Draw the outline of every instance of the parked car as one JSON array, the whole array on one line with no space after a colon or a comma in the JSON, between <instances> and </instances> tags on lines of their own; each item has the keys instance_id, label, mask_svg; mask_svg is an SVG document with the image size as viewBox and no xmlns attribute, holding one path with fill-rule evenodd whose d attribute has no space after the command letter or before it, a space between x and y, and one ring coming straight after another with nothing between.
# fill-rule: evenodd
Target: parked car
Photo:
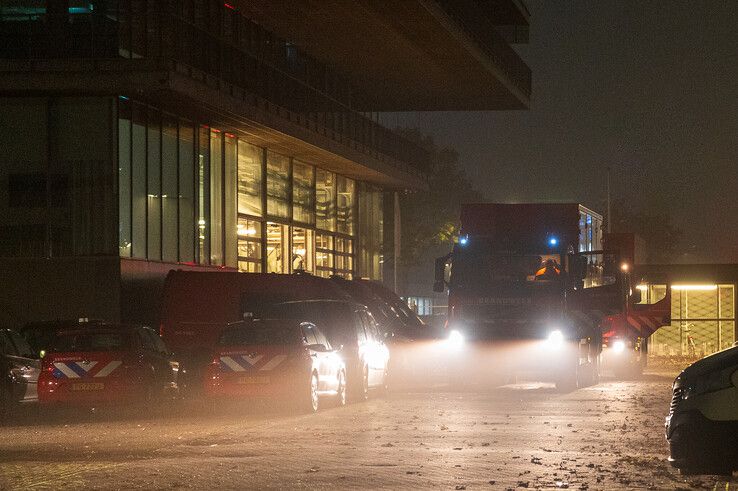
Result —
<instances>
[{"instance_id":1,"label":"parked car","mask_svg":"<svg viewBox=\"0 0 738 491\"><path fill-rule=\"evenodd\" d=\"M315 323L321 327L331 345L338 349L346 365L347 387L349 398L355 401L368 399L370 390L385 390L388 379L389 352L375 320L366 307L353 301L337 300L307 300L278 303L264 309L263 317L273 319L293 319Z\"/></svg>"},{"instance_id":2,"label":"parked car","mask_svg":"<svg viewBox=\"0 0 738 491\"><path fill-rule=\"evenodd\" d=\"M202 386L201 381L205 368L210 362L210 355L222 330L227 324L243 320L245 315L258 317L263 308L270 303L319 298L347 298L346 294L330 280L307 274L279 274L202 271L170 271L165 282L162 298L160 333L163 339L181 362L180 389L189 394L195 395Z\"/></svg>"},{"instance_id":3,"label":"parked car","mask_svg":"<svg viewBox=\"0 0 738 491\"><path fill-rule=\"evenodd\" d=\"M0 422L5 421L20 404L37 402L37 384L40 368L40 362L26 342L17 332L7 329L0 329Z\"/></svg>"},{"instance_id":4,"label":"parked car","mask_svg":"<svg viewBox=\"0 0 738 491\"><path fill-rule=\"evenodd\" d=\"M231 323L220 335L204 380L204 391L208 396L238 398L247 397L286 400L296 404L299 409L314 412L319 409L321 398L328 397L335 399L340 406L346 403L346 374L344 362L318 327L314 323L289 320L256 320Z\"/></svg>"},{"instance_id":5,"label":"parked car","mask_svg":"<svg viewBox=\"0 0 738 491\"><path fill-rule=\"evenodd\" d=\"M666 437L670 446L670 463L684 473L729 474L738 468L738 345L709 356L690 365L674 381L672 399L669 414L666 418Z\"/></svg>"},{"instance_id":6,"label":"parked car","mask_svg":"<svg viewBox=\"0 0 738 491\"><path fill-rule=\"evenodd\" d=\"M57 335L61 331L66 330L81 329L89 327L96 327L104 324L104 321L96 319L78 318L80 319L62 319L31 322L24 325L19 332L28 343L35 354L35 358L42 358L49 347L53 345Z\"/></svg>"},{"instance_id":7,"label":"parked car","mask_svg":"<svg viewBox=\"0 0 738 491\"><path fill-rule=\"evenodd\" d=\"M357 302L366 306L374 317L382 333L388 338L395 338L407 340L426 339L432 334L423 322L402 299L393 292L379 283L363 279L349 280L338 277L330 278L343 289Z\"/></svg>"},{"instance_id":8,"label":"parked car","mask_svg":"<svg viewBox=\"0 0 738 491\"><path fill-rule=\"evenodd\" d=\"M94 406L124 403L155 403L176 390L176 377L178 366L171 353L155 331L147 327L111 324L97 327L60 332L42 361L42 371L39 377L39 402L43 405L61 404Z\"/></svg>"}]
</instances>

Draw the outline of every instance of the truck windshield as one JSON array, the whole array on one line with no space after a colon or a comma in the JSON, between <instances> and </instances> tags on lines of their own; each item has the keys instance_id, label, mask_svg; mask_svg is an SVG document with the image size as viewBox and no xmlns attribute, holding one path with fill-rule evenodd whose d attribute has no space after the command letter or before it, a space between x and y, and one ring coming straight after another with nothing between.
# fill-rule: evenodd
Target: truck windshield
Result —
<instances>
[{"instance_id":1,"label":"truck windshield","mask_svg":"<svg viewBox=\"0 0 738 491\"><path fill-rule=\"evenodd\" d=\"M461 252L454 255L451 271L451 283L456 287L470 287L487 285L493 283L544 283L557 282L561 277L562 271L558 255L533 255L513 255L478 252Z\"/></svg>"}]
</instances>

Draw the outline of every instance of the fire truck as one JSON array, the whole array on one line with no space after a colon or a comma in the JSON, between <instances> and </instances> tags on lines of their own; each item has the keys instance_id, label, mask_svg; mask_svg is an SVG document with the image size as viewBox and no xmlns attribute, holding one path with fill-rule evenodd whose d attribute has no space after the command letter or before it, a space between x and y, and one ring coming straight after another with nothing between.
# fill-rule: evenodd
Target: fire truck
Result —
<instances>
[{"instance_id":1,"label":"fire truck","mask_svg":"<svg viewBox=\"0 0 738 491\"><path fill-rule=\"evenodd\" d=\"M534 372L543 380L553 381L558 389L566 391L596 383L599 377L603 345L620 339L609 333L618 323L616 319L628 318L629 307L639 302L639 290L631 288L632 261L618 250L609 251L603 248L602 216L580 204L465 204L462 208L460 236L451 253L436 260L434 291L449 290L447 328L449 347L457 352L450 369L456 381L470 381L476 376L486 382L490 376L497 381L521 372ZM623 337L629 344L629 353L640 353L641 346ZM640 314L650 317L653 306L642 306ZM617 332L625 336L633 336L633 332L618 328Z\"/></svg>"}]
</instances>

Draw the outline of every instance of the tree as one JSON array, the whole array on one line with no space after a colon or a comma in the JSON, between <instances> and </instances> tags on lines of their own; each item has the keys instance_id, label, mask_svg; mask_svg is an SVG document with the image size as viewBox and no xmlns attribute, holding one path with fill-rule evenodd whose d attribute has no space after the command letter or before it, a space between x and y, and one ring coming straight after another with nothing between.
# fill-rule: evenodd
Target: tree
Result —
<instances>
[{"instance_id":1,"label":"tree","mask_svg":"<svg viewBox=\"0 0 738 491\"><path fill-rule=\"evenodd\" d=\"M648 263L667 263L673 260L677 254L683 232L671 224L671 218L668 213L662 212L651 214L641 209L633 209L623 200L617 200L612 207L612 231L633 233L637 235L645 242L646 250L646 259Z\"/></svg>"},{"instance_id":2,"label":"tree","mask_svg":"<svg viewBox=\"0 0 738 491\"><path fill-rule=\"evenodd\" d=\"M410 140L422 145L430 154L430 169L427 190L416 191L404 193L400 199L402 227L402 263L406 265L418 265L433 259L428 256L435 253L443 244L449 251L454 239L458 234L461 204L482 201L484 196L474 189L473 185L460 167L458 153L452 148L437 146L431 136L422 134L418 129L399 129L398 131Z\"/></svg>"}]
</instances>

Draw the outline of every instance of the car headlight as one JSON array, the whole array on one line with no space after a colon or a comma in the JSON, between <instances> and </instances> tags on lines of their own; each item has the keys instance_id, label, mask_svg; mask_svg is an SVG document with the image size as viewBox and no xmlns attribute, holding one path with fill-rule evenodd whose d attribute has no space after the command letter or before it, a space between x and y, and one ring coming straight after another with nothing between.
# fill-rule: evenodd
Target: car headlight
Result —
<instances>
[{"instance_id":1,"label":"car headlight","mask_svg":"<svg viewBox=\"0 0 738 491\"><path fill-rule=\"evenodd\" d=\"M625 349L626 346L624 341L620 340L617 340L613 342L612 347L613 352L617 354L622 353Z\"/></svg>"},{"instance_id":2,"label":"car headlight","mask_svg":"<svg viewBox=\"0 0 738 491\"><path fill-rule=\"evenodd\" d=\"M458 349L462 347L464 343L464 337L462 333L455 329L450 331L447 339L449 347L454 349Z\"/></svg>"},{"instance_id":3,"label":"car headlight","mask_svg":"<svg viewBox=\"0 0 738 491\"><path fill-rule=\"evenodd\" d=\"M682 379L682 385L684 388L683 395L683 399L687 399L695 396L730 388L733 384L731 378L732 374L737 370L734 366L727 369L713 372L695 377L693 380L686 379Z\"/></svg>"},{"instance_id":4,"label":"car headlight","mask_svg":"<svg viewBox=\"0 0 738 491\"><path fill-rule=\"evenodd\" d=\"M559 348L563 345L564 341L564 336L561 330L556 329L550 332L548 336L547 341L548 346L555 349Z\"/></svg>"}]
</instances>

